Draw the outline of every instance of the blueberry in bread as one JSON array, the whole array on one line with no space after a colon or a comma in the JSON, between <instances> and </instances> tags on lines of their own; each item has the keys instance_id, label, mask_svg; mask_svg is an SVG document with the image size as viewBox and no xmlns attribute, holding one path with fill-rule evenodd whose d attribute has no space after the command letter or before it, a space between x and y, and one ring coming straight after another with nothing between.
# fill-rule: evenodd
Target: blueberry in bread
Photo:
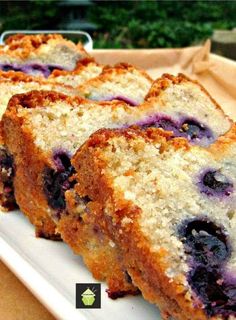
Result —
<instances>
[{"instance_id":1,"label":"blueberry in bread","mask_svg":"<svg viewBox=\"0 0 236 320\"><path fill-rule=\"evenodd\" d=\"M5 71L19 71L36 76L48 77L54 69L65 70L75 70L78 62L82 59L88 56L88 55L81 44L77 44L77 45L70 41L65 39L60 34L49 34L27 35L19 34L7 38L5 45L0 47L0 70Z\"/></svg>"},{"instance_id":2,"label":"blueberry in bread","mask_svg":"<svg viewBox=\"0 0 236 320\"><path fill-rule=\"evenodd\" d=\"M104 67L102 73L98 76L94 78L89 80L78 87L78 89L83 96L89 99L94 100L100 101L105 100L120 100L125 102L132 106L135 106L143 102L151 86L153 80L150 77L146 72L126 63L120 63L112 67L108 66Z\"/></svg>"},{"instance_id":3,"label":"blueberry in bread","mask_svg":"<svg viewBox=\"0 0 236 320\"><path fill-rule=\"evenodd\" d=\"M44 80L38 80L31 76L26 75L20 72L9 71L11 72L0 72L0 88L1 92L0 107L0 120L7 107L8 102L14 94L22 93L37 89L54 90L70 95L77 95L79 91L68 86L64 86L61 84L53 83L49 83ZM16 204L14 196L13 180L14 172L13 161L13 157L9 153L5 147L3 139L1 129L0 131L0 204L2 209L7 210L11 210L15 208ZM16 141L17 144L17 138Z\"/></svg>"},{"instance_id":4,"label":"blueberry in bread","mask_svg":"<svg viewBox=\"0 0 236 320\"><path fill-rule=\"evenodd\" d=\"M123 129L112 130L102 129L92 135L73 157L72 162L76 172L75 176L77 182L72 190L67 192L69 214L62 219L60 230L68 228L69 217L76 217L81 226L92 221L101 239L104 237L109 239L117 249L126 270L147 300L157 305L165 317L182 320L204 320L202 319L232 320L236 318L236 192L236 126L234 125L229 132L207 148L189 144L184 138L171 138L169 133L160 129L150 128L145 130ZM76 201L77 206L70 203L71 193Z\"/></svg>"}]
</instances>

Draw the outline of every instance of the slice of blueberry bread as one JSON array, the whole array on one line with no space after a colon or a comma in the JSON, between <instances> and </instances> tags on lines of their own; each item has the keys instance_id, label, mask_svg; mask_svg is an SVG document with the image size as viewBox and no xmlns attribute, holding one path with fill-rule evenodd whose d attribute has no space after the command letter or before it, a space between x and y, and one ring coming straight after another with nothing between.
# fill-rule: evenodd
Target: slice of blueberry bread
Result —
<instances>
[{"instance_id":1,"label":"slice of blueberry bread","mask_svg":"<svg viewBox=\"0 0 236 320\"><path fill-rule=\"evenodd\" d=\"M11 72L0 72L0 89L1 93L0 104L0 120L5 111L8 103L11 97L16 94L27 92L38 89L51 90L55 90L64 93L68 95L77 95L78 91L69 86L65 86L58 84L54 83L48 83L42 80L36 80L34 77L28 76L20 72L9 71ZM14 172L13 163L13 159L5 147L1 129L1 122L0 125L0 204L2 209L6 210L10 210L16 208L16 204L14 196L13 179Z\"/></svg>"},{"instance_id":2,"label":"slice of blueberry bread","mask_svg":"<svg viewBox=\"0 0 236 320\"><path fill-rule=\"evenodd\" d=\"M0 69L4 71L14 70L15 71L19 71L36 76L41 76L48 77L54 69L65 70L74 70L78 62L82 59L88 56L81 44L77 44L77 45L58 34L53 34L25 35L19 34L8 38L5 45L0 48Z\"/></svg>"},{"instance_id":3,"label":"slice of blueberry bread","mask_svg":"<svg viewBox=\"0 0 236 320\"><path fill-rule=\"evenodd\" d=\"M145 71L138 69L131 65L126 63L120 63L113 67L107 66L105 67L100 75L82 84L78 89L84 97L88 98L88 99L100 101L105 100L120 100L125 102L132 106L136 106L144 101L144 98L147 94L151 86L153 80L150 77Z\"/></svg>"},{"instance_id":4,"label":"slice of blueberry bread","mask_svg":"<svg viewBox=\"0 0 236 320\"><path fill-rule=\"evenodd\" d=\"M65 210L65 191L74 185L73 177L74 169L70 162L71 157L93 132L103 127L118 127L129 126L146 117L152 112L152 108L132 107L121 101L114 101L98 102L86 100L78 97L71 98L55 92L33 91L27 94L17 95L12 98L3 117L3 126L4 138L6 145L13 157L15 170L14 181L15 194L17 202L21 210L35 226L37 236L53 239L58 239L59 234L57 233L56 226ZM96 239L91 239L91 245L84 259L96 278L103 279L108 272L111 278L109 282L110 296L116 297L129 293L137 293L137 289L132 284L128 276L116 257L117 253L110 242L106 244L109 250L102 251L100 247L96 248ZM110 268L105 272L105 267L99 271L99 267L95 260L97 254L97 261L101 261L101 256L108 255L103 265L109 261ZM78 243L73 244L68 242L76 253L82 253L83 247ZM111 262L114 266L111 270Z\"/></svg>"},{"instance_id":5,"label":"slice of blueberry bread","mask_svg":"<svg viewBox=\"0 0 236 320\"><path fill-rule=\"evenodd\" d=\"M102 72L103 68L103 66L96 63L93 59L89 58L87 58L78 63L76 69L72 71L60 70L54 70L48 78L49 81L56 82L76 87L80 85L86 81L97 76Z\"/></svg>"},{"instance_id":6,"label":"slice of blueberry bread","mask_svg":"<svg viewBox=\"0 0 236 320\"><path fill-rule=\"evenodd\" d=\"M125 268L133 283L137 285L146 299L158 306L166 319L190 320L223 319L231 320L236 319L236 152L236 125L225 135L208 148L190 145L184 138L170 138L169 134L159 129L150 128L145 131L129 129L111 130L103 129L92 135L72 159L77 183L74 187L74 199L77 199L77 208L69 203L69 215L76 217L78 222L72 226L93 221L93 226L100 238L110 238L111 245L116 247ZM64 217L64 229L66 222L71 220ZM72 191L67 191L68 198Z\"/></svg>"}]
</instances>

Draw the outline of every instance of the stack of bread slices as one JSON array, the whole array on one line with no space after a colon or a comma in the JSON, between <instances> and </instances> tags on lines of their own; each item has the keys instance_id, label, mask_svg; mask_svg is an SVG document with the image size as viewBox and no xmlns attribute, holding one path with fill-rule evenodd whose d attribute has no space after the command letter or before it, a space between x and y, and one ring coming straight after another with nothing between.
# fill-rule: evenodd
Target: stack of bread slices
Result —
<instances>
[{"instance_id":1,"label":"stack of bread slices","mask_svg":"<svg viewBox=\"0 0 236 320\"><path fill-rule=\"evenodd\" d=\"M124 62L111 66L103 66L87 53L80 44L76 45L59 35L18 36L10 37L5 46L0 48L1 125L0 138L0 201L3 208L10 210L18 206L34 226L38 237L65 241L75 253L80 255L95 278L107 282L109 297L114 299L125 295L142 293L144 298L158 306L164 319L191 320L232 320L236 317L236 126L204 88L197 82L182 74L174 76L166 74L154 81L145 71Z\"/></svg>"}]
</instances>

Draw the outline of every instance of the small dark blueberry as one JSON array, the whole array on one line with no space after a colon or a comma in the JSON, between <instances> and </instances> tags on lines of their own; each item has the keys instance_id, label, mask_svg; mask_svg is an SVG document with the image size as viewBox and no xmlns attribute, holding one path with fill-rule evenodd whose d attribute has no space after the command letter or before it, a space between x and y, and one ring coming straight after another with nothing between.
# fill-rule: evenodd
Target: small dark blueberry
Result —
<instances>
[{"instance_id":1,"label":"small dark blueberry","mask_svg":"<svg viewBox=\"0 0 236 320\"><path fill-rule=\"evenodd\" d=\"M138 124L142 129L146 129L152 127L157 128L161 128L167 131L172 131L176 136L178 132L178 124L173 120L170 117L166 116L162 115L164 116L158 116L153 119L154 118L151 118L148 120L142 123Z\"/></svg>"},{"instance_id":2,"label":"small dark blueberry","mask_svg":"<svg viewBox=\"0 0 236 320\"><path fill-rule=\"evenodd\" d=\"M229 257L231 252L231 248L228 244L227 238L225 234L220 227L216 226L213 222L206 220L194 219L196 220L188 221L182 225L179 231L185 245L185 249L187 254L188 254L193 258L195 262L200 263L206 265L214 266L219 265L225 262Z\"/></svg>"},{"instance_id":3,"label":"small dark blueberry","mask_svg":"<svg viewBox=\"0 0 236 320\"><path fill-rule=\"evenodd\" d=\"M211 130L205 125L201 123L198 120L194 119L190 119L188 118L181 121L179 132L180 130L180 136L186 137L188 140L192 141L196 140L200 140L204 138L210 139L214 137L213 136Z\"/></svg>"},{"instance_id":4,"label":"small dark blueberry","mask_svg":"<svg viewBox=\"0 0 236 320\"><path fill-rule=\"evenodd\" d=\"M44 191L46 195L48 200L48 204L54 209L65 209L65 191L73 187L76 181L71 181L71 176L76 172L70 162L70 160L67 154L61 151L62 152L54 154L53 158L57 168L56 170L50 168L46 168L43 175L44 185Z\"/></svg>"},{"instance_id":5,"label":"small dark blueberry","mask_svg":"<svg viewBox=\"0 0 236 320\"><path fill-rule=\"evenodd\" d=\"M16 71L22 71L21 67L20 65L12 64L6 64L1 66L1 70L5 71L6 72L11 70Z\"/></svg>"},{"instance_id":6,"label":"small dark blueberry","mask_svg":"<svg viewBox=\"0 0 236 320\"><path fill-rule=\"evenodd\" d=\"M9 154L7 152L4 148L0 148L0 167L5 169L7 170L12 168L13 170L13 157Z\"/></svg>"},{"instance_id":7,"label":"small dark blueberry","mask_svg":"<svg viewBox=\"0 0 236 320\"><path fill-rule=\"evenodd\" d=\"M47 65L46 68L47 66L47 72L49 76L54 70L63 70L63 67L54 65Z\"/></svg>"},{"instance_id":8,"label":"small dark blueberry","mask_svg":"<svg viewBox=\"0 0 236 320\"><path fill-rule=\"evenodd\" d=\"M204 193L209 196L230 196L234 189L233 183L231 182L229 178L222 174L219 170L213 169L208 169L201 173L198 179L200 181L197 183L201 193Z\"/></svg>"},{"instance_id":9,"label":"small dark blueberry","mask_svg":"<svg viewBox=\"0 0 236 320\"><path fill-rule=\"evenodd\" d=\"M225 279L224 273L218 268L211 268L200 265L190 271L189 275L188 280L193 290L200 298L205 307L206 312L208 316L221 315L227 317L230 315L236 315L236 284L235 279L230 282Z\"/></svg>"},{"instance_id":10,"label":"small dark blueberry","mask_svg":"<svg viewBox=\"0 0 236 320\"><path fill-rule=\"evenodd\" d=\"M13 69L12 65L8 64L4 64L0 66L0 69L3 71L7 72L8 71L13 70Z\"/></svg>"},{"instance_id":11,"label":"small dark blueberry","mask_svg":"<svg viewBox=\"0 0 236 320\"><path fill-rule=\"evenodd\" d=\"M209 195L219 194L230 195L233 190L233 185L226 176L222 174L217 170L209 170L202 175L201 179L203 188L201 188L203 192Z\"/></svg>"},{"instance_id":12,"label":"small dark blueberry","mask_svg":"<svg viewBox=\"0 0 236 320\"><path fill-rule=\"evenodd\" d=\"M4 147L0 149L0 178L3 184L3 191L1 196L2 206L9 209L10 210L17 208L17 206L15 200L14 191L13 180L15 171L14 168L13 158L7 151Z\"/></svg>"},{"instance_id":13,"label":"small dark blueberry","mask_svg":"<svg viewBox=\"0 0 236 320\"><path fill-rule=\"evenodd\" d=\"M126 270L125 273L125 278L128 283L132 284L132 279L128 272Z\"/></svg>"},{"instance_id":14,"label":"small dark blueberry","mask_svg":"<svg viewBox=\"0 0 236 320\"><path fill-rule=\"evenodd\" d=\"M53 155L53 159L57 169L57 171L61 172L67 170L71 167L70 157L69 156L64 150L59 150L61 151L56 151Z\"/></svg>"}]
</instances>

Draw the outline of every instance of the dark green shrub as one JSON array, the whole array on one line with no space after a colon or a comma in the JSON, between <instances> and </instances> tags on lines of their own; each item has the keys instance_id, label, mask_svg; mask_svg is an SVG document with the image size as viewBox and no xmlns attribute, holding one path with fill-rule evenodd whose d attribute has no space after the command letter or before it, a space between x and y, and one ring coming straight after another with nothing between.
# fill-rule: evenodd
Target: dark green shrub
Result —
<instances>
[{"instance_id":1,"label":"dark green shrub","mask_svg":"<svg viewBox=\"0 0 236 320\"><path fill-rule=\"evenodd\" d=\"M92 6L88 12L90 19L97 24L98 30L94 35L95 43L95 47L106 48L112 47L119 48L128 48L135 47L139 48L146 47L152 48L159 47L182 47L197 43L211 36L214 29L230 29L236 26L236 2L218 1L126 1L104 2L96 1L97 6Z\"/></svg>"}]
</instances>

